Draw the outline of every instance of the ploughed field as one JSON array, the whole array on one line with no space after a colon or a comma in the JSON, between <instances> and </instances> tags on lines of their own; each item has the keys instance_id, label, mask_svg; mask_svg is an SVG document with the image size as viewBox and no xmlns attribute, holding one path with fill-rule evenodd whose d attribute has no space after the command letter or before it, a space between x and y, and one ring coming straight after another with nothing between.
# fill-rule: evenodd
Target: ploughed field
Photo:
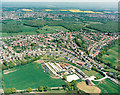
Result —
<instances>
[{"instance_id":1,"label":"ploughed field","mask_svg":"<svg viewBox=\"0 0 120 95\"><path fill-rule=\"evenodd\" d=\"M31 63L23 66L15 67L14 72L6 73L8 74L3 74L4 78L5 88L15 88L19 90L26 89L29 87L34 88L32 89L37 88L40 86L56 87L61 87L64 83L65 82L61 79L54 79L49 76L50 75L43 71L43 70L41 66L41 64L35 63Z\"/></svg>"}]
</instances>

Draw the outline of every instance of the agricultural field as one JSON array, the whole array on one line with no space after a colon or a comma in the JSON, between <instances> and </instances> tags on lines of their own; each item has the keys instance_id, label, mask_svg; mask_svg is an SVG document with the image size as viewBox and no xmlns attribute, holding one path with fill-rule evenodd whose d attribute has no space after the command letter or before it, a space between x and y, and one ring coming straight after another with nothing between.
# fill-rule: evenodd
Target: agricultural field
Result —
<instances>
[{"instance_id":1,"label":"agricultural field","mask_svg":"<svg viewBox=\"0 0 120 95\"><path fill-rule=\"evenodd\" d=\"M16 67L12 70L14 70L14 72L6 73L8 74L3 74L5 86L5 88L15 88L19 90L26 89L29 87L34 88L38 88L40 86L56 87L61 87L64 83L65 82L61 79L54 79L49 76L50 75L43 71L43 70L41 66L41 64L35 63L31 63L23 66Z\"/></svg>"},{"instance_id":2,"label":"agricultural field","mask_svg":"<svg viewBox=\"0 0 120 95\"><path fill-rule=\"evenodd\" d=\"M105 77L104 76L97 72L93 70L87 71L89 70L83 70L83 71L86 75L90 77L90 76L94 76L98 79Z\"/></svg>"},{"instance_id":3,"label":"agricultural field","mask_svg":"<svg viewBox=\"0 0 120 95\"><path fill-rule=\"evenodd\" d=\"M117 66L118 64L118 45L116 45L110 49L106 52L107 53L103 55L102 58L103 62L105 62L111 64L113 66Z\"/></svg>"},{"instance_id":4,"label":"agricultural field","mask_svg":"<svg viewBox=\"0 0 120 95\"><path fill-rule=\"evenodd\" d=\"M96 85L98 87L101 89L101 93L118 93L120 88L119 87L118 85L109 79L105 79L105 80L98 82L93 81Z\"/></svg>"}]
</instances>

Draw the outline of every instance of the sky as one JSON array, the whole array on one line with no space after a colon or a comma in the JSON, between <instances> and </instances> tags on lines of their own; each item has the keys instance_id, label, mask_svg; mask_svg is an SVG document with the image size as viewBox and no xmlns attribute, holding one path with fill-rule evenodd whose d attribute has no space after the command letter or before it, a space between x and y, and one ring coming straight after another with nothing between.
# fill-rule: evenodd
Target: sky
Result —
<instances>
[{"instance_id":1,"label":"sky","mask_svg":"<svg viewBox=\"0 0 120 95\"><path fill-rule=\"evenodd\" d=\"M116 2L120 1L120 0L0 0L3 2Z\"/></svg>"}]
</instances>

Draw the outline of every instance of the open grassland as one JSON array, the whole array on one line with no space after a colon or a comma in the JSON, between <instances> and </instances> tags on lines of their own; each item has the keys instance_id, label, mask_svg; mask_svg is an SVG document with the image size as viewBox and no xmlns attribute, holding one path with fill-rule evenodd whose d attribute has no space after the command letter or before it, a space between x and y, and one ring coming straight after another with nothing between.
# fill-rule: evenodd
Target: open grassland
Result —
<instances>
[{"instance_id":1,"label":"open grassland","mask_svg":"<svg viewBox=\"0 0 120 95\"><path fill-rule=\"evenodd\" d=\"M95 82L94 80L94 82L98 88L99 87L101 89L101 93L118 93L120 88L118 85L109 79L105 79L105 80L99 82Z\"/></svg>"},{"instance_id":2,"label":"open grassland","mask_svg":"<svg viewBox=\"0 0 120 95\"><path fill-rule=\"evenodd\" d=\"M90 86L86 85L85 81L81 81L83 82L79 82L77 85L78 88L83 91L87 93L100 93L101 91L98 87L94 86Z\"/></svg>"},{"instance_id":3,"label":"open grassland","mask_svg":"<svg viewBox=\"0 0 120 95\"><path fill-rule=\"evenodd\" d=\"M21 24L19 27L21 28L22 32L19 32L19 33L2 33L0 34L2 37L17 36L17 35L36 35L36 34L56 33L57 32L56 30L60 30L66 32L70 30L65 29L64 27L61 26L46 26L41 29L39 29L37 30L37 28L36 27L26 26L26 25L23 25ZM36 31L37 30L37 31Z\"/></svg>"},{"instance_id":4,"label":"open grassland","mask_svg":"<svg viewBox=\"0 0 120 95\"><path fill-rule=\"evenodd\" d=\"M20 35L33 35L37 34L36 30L37 28L23 25L18 26L21 28L22 32L14 33L8 33L2 32L0 35L3 37L15 36Z\"/></svg>"},{"instance_id":5,"label":"open grassland","mask_svg":"<svg viewBox=\"0 0 120 95\"><path fill-rule=\"evenodd\" d=\"M102 60L107 63L109 63L113 66L116 66L118 63L118 45L115 45L115 46L107 51L106 54L105 53L102 57Z\"/></svg>"},{"instance_id":6,"label":"open grassland","mask_svg":"<svg viewBox=\"0 0 120 95\"><path fill-rule=\"evenodd\" d=\"M94 76L100 79L101 78L105 77L104 76L97 72L93 70L87 71L89 70L83 70L83 71L86 75L90 77L90 76Z\"/></svg>"},{"instance_id":7,"label":"open grassland","mask_svg":"<svg viewBox=\"0 0 120 95\"><path fill-rule=\"evenodd\" d=\"M26 32L14 33L0 33L1 37L10 37L20 35L27 35L25 34L29 35L33 35L38 34L34 31L32 32Z\"/></svg>"},{"instance_id":8,"label":"open grassland","mask_svg":"<svg viewBox=\"0 0 120 95\"><path fill-rule=\"evenodd\" d=\"M61 26L46 26L41 29L37 30L40 34L52 33L56 33L57 31L55 30L60 30L65 32L70 31Z\"/></svg>"},{"instance_id":9,"label":"open grassland","mask_svg":"<svg viewBox=\"0 0 120 95\"><path fill-rule=\"evenodd\" d=\"M36 31L37 28L24 25L20 25L20 27L22 30L22 32L29 32L27 33L31 32Z\"/></svg>"},{"instance_id":10,"label":"open grassland","mask_svg":"<svg viewBox=\"0 0 120 95\"><path fill-rule=\"evenodd\" d=\"M16 66L14 70L17 69L15 70L17 71L6 74L3 74L5 86L7 88L15 88L20 90L25 89L27 89L29 87L34 88L38 88L40 86L44 86L55 87L59 87L63 85L64 83L64 81L60 79L54 79L49 76L50 75L43 71L43 70L40 64L35 63L31 63L23 66L17 67Z\"/></svg>"},{"instance_id":11,"label":"open grassland","mask_svg":"<svg viewBox=\"0 0 120 95\"><path fill-rule=\"evenodd\" d=\"M57 29L57 30L66 31L70 31L61 26L48 26L45 28Z\"/></svg>"}]
</instances>

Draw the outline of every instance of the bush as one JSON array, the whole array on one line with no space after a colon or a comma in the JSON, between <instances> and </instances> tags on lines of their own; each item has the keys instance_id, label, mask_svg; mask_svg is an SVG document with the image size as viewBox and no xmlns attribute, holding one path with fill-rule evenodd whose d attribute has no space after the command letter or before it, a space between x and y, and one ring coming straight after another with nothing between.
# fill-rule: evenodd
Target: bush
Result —
<instances>
[{"instance_id":1,"label":"bush","mask_svg":"<svg viewBox=\"0 0 120 95\"><path fill-rule=\"evenodd\" d=\"M11 94L12 92L11 88L5 88L4 93L7 94Z\"/></svg>"},{"instance_id":2,"label":"bush","mask_svg":"<svg viewBox=\"0 0 120 95\"><path fill-rule=\"evenodd\" d=\"M27 92L31 92L32 90L31 86L30 88L29 86L27 89Z\"/></svg>"}]
</instances>

